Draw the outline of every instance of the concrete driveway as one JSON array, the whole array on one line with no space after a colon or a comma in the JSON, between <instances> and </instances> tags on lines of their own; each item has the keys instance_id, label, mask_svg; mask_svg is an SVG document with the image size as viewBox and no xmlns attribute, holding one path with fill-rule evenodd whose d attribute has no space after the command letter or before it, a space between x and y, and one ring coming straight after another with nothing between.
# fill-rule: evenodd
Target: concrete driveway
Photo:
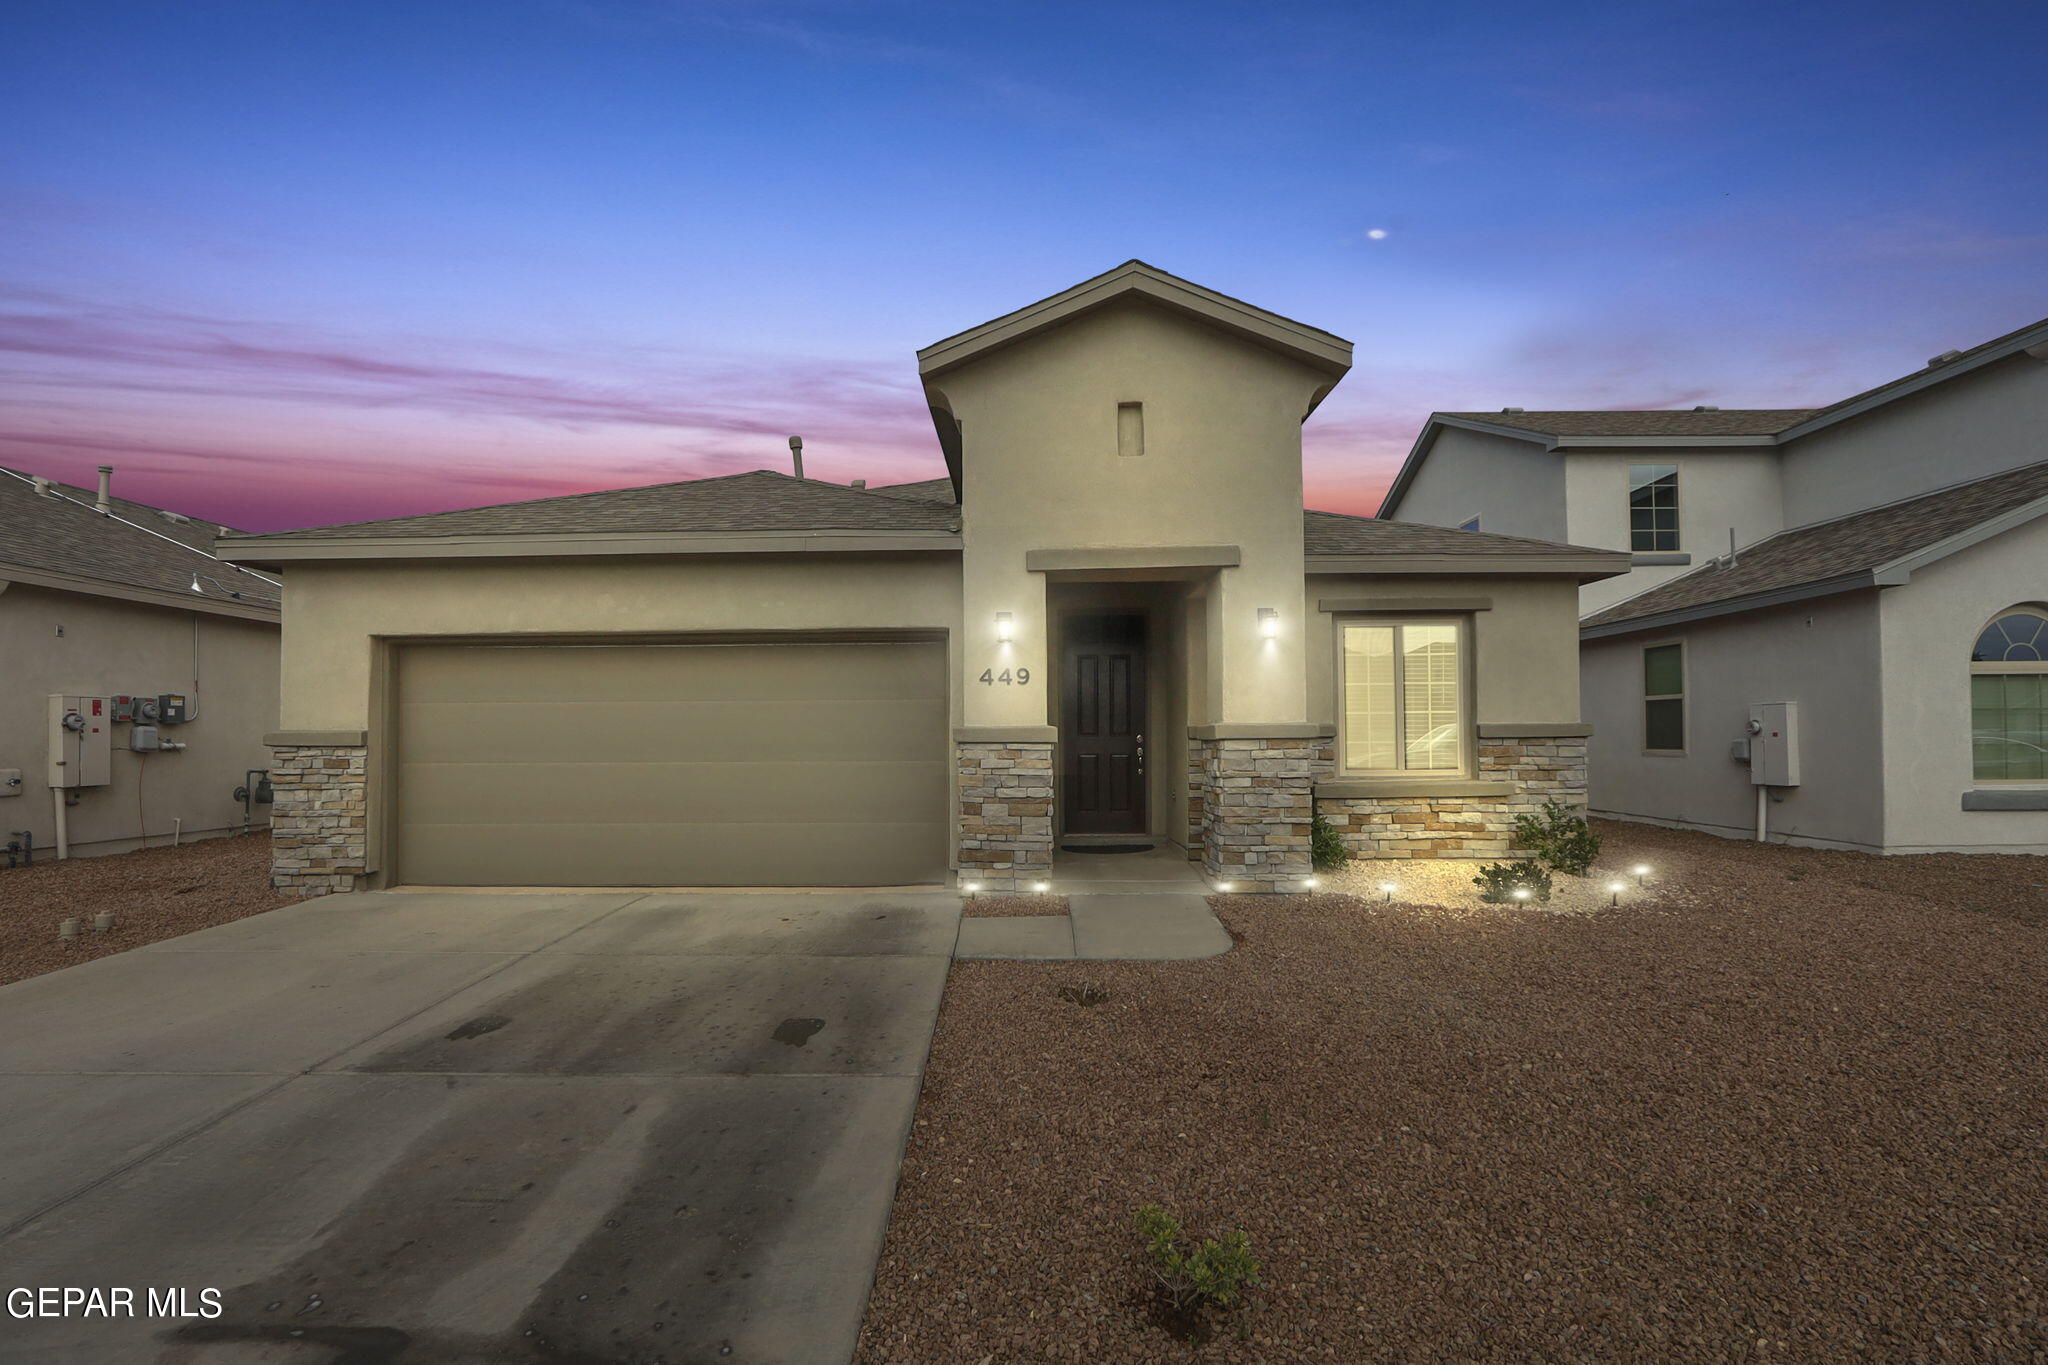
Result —
<instances>
[{"instance_id":1,"label":"concrete driveway","mask_svg":"<svg viewBox=\"0 0 2048 1365\"><path fill-rule=\"evenodd\" d=\"M321 899L0 988L0 1287L132 1288L139 1316L149 1290L186 1289L193 1317L0 1318L0 1359L203 1362L844 1362L855 1342L958 926L958 899L939 893L528 894L386 893ZM201 1316L205 1289L219 1291L219 1316Z\"/></svg>"}]
</instances>

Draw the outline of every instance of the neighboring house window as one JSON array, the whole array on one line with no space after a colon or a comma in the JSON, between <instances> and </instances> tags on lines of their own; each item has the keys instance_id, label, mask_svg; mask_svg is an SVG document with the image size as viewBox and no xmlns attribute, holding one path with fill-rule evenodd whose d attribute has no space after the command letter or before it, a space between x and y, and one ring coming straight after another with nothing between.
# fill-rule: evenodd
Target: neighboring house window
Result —
<instances>
[{"instance_id":1,"label":"neighboring house window","mask_svg":"<svg viewBox=\"0 0 2048 1365\"><path fill-rule=\"evenodd\" d=\"M2018 606L1994 619L1980 634L1970 654L1973 772L1978 782L2048 782L2048 609Z\"/></svg>"},{"instance_id":2,"label":"neighboring house window","mask_svg":"<svg viewBox=\"0 0 2048 1365\"><path fill-rule=\"evenodd\" d=\"M1674 643L1649 647L1643 650L1644 692L1644 748L1653 751L1679 752L1685 749L1684 678L1683 644Z\"/></svg>"},{"instance_id":3,"label":"neighboring house window","mask_svg":"<svg viewBox=\"0 0 2048 1365\"><path fill-rule=\"evenodd\" d=\"M1631 550L1637 552L1670 552L1679 550L1678 495L1677 467L1670 465L1634 465L1629 469L1629 505Z\"/></svg>"},{"instance_id":4,"label":"neighboring house window","mask_svg":"<svg viewBox=\"0 0 2048 1365\"><path fill-rule=\"evenodd\" d=\"M1480 517L1476 516L1459 524L1458 530L1467 531L1476 531L1480 530L1481 522Z\"/></svg>"},{"instance_id":5,"label":"neighboring house window","mask_svg":"<svg viewBox=\"0 0 2048 1365\"><path fill-rule=\"evenodd\" d=\"M1455 620L1405 621L1355 620L1340 625L1343 702L1343 767L1350 772L1454 773L1464 770L1466 742L1463 626Z\"/></svg>"}]
</instances>

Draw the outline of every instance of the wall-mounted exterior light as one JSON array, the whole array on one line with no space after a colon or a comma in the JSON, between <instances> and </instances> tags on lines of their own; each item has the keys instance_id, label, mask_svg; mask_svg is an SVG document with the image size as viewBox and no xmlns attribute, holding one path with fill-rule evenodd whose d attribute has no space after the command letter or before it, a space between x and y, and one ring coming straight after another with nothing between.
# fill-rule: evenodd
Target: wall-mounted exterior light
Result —
<instances>
[{"instance_id":1,"label":"wall-mounted exterior light","mask_svg":"<svg viewBox=\"0 0 2048 1365\"><path fill-rule=\"evenodd\" d=\"M1011 612L997 612L995 616L995 627L997 640L1002 643L1010 643L1013 635L1013 618Z\"/></svg>"},{"instance_id":2,"label":"wall-mounted exterior light","mask_svg":"<svg viewBox=\"0 0 2048 1365\"><path fill-rule=\"evenodd\" d=\"M1279 614L1277 608L1263 607L1258 609L1259 630L1262 637L1269 639L1276 638L1279 632Z\"/></svg>"}]
</instances>

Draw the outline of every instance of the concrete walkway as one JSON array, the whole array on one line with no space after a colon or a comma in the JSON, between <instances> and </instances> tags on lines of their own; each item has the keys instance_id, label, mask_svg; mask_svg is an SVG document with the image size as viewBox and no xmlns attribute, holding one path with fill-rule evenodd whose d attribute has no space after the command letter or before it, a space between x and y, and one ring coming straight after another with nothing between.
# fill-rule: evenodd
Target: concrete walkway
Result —
<instances>
[{"instance_id":1,"label":"concrete walkway","mask_svg":"<svg viewBox=\"0 0 2048 1365\"><path fill-rule=\"evenodd\" d=\"M956 933L958 897L939 894L380 894L327 897L0 988L0 1258L13 1285L185 1288L195 1317L0 1320L0 1359L68 1361L430 1360L445 1365L537 1359L845 1362L857 1337ZM222 1313L196 1317L201 1290L219 1290Z\"/></svg>"},{"instance_id":2,"label":"concrete walkway","mask_svg":"<svg viewBox=\"0 0 2048 1365\"><path fill-rule=\"evenodd\" d=\"M1068 896L1069 916L962 917L955 956L962 959L1175 961L1214 957L1230 950L1233 941L1205 902L1209 887L1179 846L1164 844L1146 853L1105 854L1060 852L1055 858L1051 892Z\"/></svg>"}]
</instances>

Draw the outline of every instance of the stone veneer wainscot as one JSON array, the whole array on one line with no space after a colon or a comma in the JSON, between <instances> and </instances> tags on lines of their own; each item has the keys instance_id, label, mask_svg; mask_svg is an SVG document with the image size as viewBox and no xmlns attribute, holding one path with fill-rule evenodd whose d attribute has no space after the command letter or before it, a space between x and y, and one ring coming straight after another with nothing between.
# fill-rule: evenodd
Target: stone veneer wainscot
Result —
<instances>
[{"instance_id":1,"label":"stone veneer wainscot","mask_svg":"<svg viewBox=\"0 0 2048 1365\"><path fill-rule=\"evenodd\" d=\"M1579 734L1514 738L1480 738L1477 754L1477 782L1506 784L1509 790L1495 794L1426 795L1416 794L1359 797L1316 796L1315 811L1336 828L1352 856L1369 858L1501 858L1513 851L1513 826L1517 815L1539 813L1545 801L1558 800L1583 815L1587 799L1587 741ZM1334 750L1329 750L1326 764L1334 762Z\"/></svg>"},{"instance_id":2,"label":"stone veneer wainscot","mask_svg":"<svg viewBox=\"0 0 2048 1365\"><path fill-rule=\"evenodd\" d=\"M987 891L1013 891L1050 876L1053 857L1054 744L1047 742L997 741L958 741L955 746L959 810L958 873L960 882L976 882Z\"/></svg>"},{"instance_id":3,"label":"stone veneer wainscot","mask_svg":"<svg viewBox=\"0 0 2048 1365\"><path fill-rule=\"evenodd\" d=\"M272 886L306 897L353 890L366 868L366 749L360 745L279 745L273 745Z\"/></svg>"}]
</instances>

